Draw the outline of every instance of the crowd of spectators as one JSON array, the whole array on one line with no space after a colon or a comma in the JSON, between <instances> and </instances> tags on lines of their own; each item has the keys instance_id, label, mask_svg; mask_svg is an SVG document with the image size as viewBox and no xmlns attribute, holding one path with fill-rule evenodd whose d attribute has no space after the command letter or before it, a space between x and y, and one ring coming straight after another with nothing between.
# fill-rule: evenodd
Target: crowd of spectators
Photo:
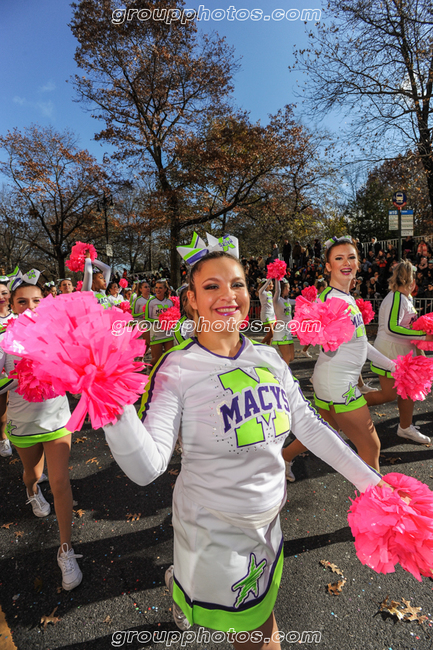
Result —
<instances>
[{"instance_id":1,"label":"crowd of spectators","mask_svg":"<svg viewBox=\"0 0 433 650\"><path fill-rule=\"evenodd\" d=\"M258 290L261 279L266 277L268 264L278 257L283 258L288 268L286 278L290 283L290 298L296 298L305 287L314 285L321 280L327 280L321 242L317 239L303 247L298 240L292 247L286 238L280 255L276 243L266 260L262 256L241 258L248 279L251 299L255 301L259 301ZM373 236L367 247L355 239L359 252L360 268L353 293L356 298L360 297L367 300L382 299L388 292L388 280L398 259L397 249L390 243L383 249L381 243ZM433 298L433 255L431 246L423 239L416 244L412 237L406 237L402 244L402 258L411 260L416 269L416 285L412 294L416 298Z\"/></svg>"}]
</instances>

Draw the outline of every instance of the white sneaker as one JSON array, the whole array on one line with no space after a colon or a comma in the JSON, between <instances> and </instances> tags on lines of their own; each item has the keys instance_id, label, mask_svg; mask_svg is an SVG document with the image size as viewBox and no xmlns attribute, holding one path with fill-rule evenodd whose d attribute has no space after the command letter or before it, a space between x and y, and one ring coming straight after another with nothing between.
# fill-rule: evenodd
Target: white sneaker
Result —
<instances>
[{"instance_id":1,"label":"white sneaker","mask_svg":"<svg viewBox=\"0 0 433 650\"><path fill-rule=\"evenodd\" d=\"M180 630L185 631L191 628L191 624L189 622L187 618L179 606L173 601L173 619L175 623ZM172 565L165 571L165 583L171 595L173 595L173 576L174 566Z\"/></svg>"},{"instance_id":2,"label":"white sneaker","mask_svg":"<svg viewBox=\"0 0 433 650\"><path fill-rule=\"evenodd\" d=\"M32 507L34 515L38 517L47 517L50 513L50 505L45 499L38 484L37 488L38 491L36 495L30 496L26 490L28 499L27 504L30 503Z\"/></svg>"},{"instance_id":3,"label":"white sneaker","mask_svg":"<svg viewBox=\"0 0 433 650\"><path fill-rule=\"evenodd\" d=\"M3 440L0 440L0 456L5 457L12 455L12 448L9 439L4 439L6 440L1 439Z\"/></svg>"},{"instance_id":4,"label":"white sneaker","mask_svg":"<svg viewBox=\"0 0 433 650\"><path fill-rule=\"evenodd\" d=\"M408 428L402 429L399 424L397 431L397 436L408 439L418 443L425 444L431 444L431 439L427 436L422 434L418 429L418 428L411 424Z\"/></svg>"},{"instance_id":5,"label":"white sneaker","mask_svg":"<svg viewBox=\"0 0 433 650\"><path fill-rule=\"evenodd\" d=\"M39 484L43 482L49 481L48 480L48 478L46 474L42 473L40 479L36 482Z\"/></svg>"},{"instance_id":6,"label":"white sneaker","mask_svg":"<svg viewBox=\"0 0 433 650\"><path fill-rule=\"evenodd\" d=\"M301 355L305 357L312 358L312 355L307 351L301 350Z\"/></svg>"},{"instance_id":7,"label":"white sneaker","mask_svg":"<svg viewBox=\"0 0 433 650\"><path fill-rule=\"evenodd\" d=\"M377 392L379 389L375 387L370 386L368 383L366 383L361 387L359 387L359 390L361 394L366 394L370 392Z\"/></svg>"},{"instance_id":8,"label":"white sneaker","mask_svg":"<svg viewBox=\"0 0 433 650\"><path fill-rule=\"evenodd\" d=\"M289 462L285 461L285 475L287 480L293 483L296 479L294 475L292 470L292 466L294 461Z\"/></svg>"},{"instance_id":9,"label":"white sneaker","mask_svg":"<svg viewBox=\"0 0 433 650\"><path fill-rule=\"evenodd\" d=\"M63 543L61 547L59 548L57 556L57 561L62 573L62 587L66 590L72 590L80 584L82 580L82 573L77 563L76 558L84 557L81 555L76 555L71 547L68 549L68 544Z\"/></svg>"}]
</instances>

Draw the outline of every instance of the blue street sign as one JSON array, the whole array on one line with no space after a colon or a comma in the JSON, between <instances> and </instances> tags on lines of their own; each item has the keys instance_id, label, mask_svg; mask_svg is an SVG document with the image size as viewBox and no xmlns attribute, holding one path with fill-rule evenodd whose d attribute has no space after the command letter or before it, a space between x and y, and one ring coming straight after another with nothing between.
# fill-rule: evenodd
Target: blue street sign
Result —
<instances>
[{"instance_id":1,"label":"blue street sign","mask_svg":"<svg viewBox=\"0 0 433 650\"><path fill-rule=\"evenodd\" d=\"M398 208L400 208L407 204L407 199L405 193L401 191L398 191L393 194L392 200L394 205Z\"/></svg>"}]
</instances>

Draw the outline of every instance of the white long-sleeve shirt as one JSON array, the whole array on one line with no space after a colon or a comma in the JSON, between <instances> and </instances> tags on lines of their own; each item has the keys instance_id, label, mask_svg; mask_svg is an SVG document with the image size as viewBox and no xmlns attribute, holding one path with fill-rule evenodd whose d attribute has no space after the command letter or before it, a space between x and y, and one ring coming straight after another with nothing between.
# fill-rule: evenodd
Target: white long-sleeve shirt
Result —
<instances>
[{"instance_id":1,"label":"white long-sleeve shirt","mask_svg":"<svg viewBox=\"0 0 433 650\"><path fill-rule=\"evenodd\" d=\"M106 284L110 283L111 273L111 267L96 259L92 262L90 258L85 258L85 266L83 283L81 291L92 291L93 276L93 266L97 267L103 274ZM101 289L93 292L99 303L104 305L104 308L111 307L111 303L106 295L106 291Z\"/></svg>"},{"instance_id":2,"label":"white long-sleeve shirt","mask_svg":"<svg viewBox=\"0 0 433 650\"><path fill-rule=\"evenodd\" d=\"M189 339L163 356L152 372L142 403L140 420L133 406L128 406L116 424L103 427L114 457L124 472L136 483L146 486L166 470L182 425L182 482L188 498L205 507L228 513L241 513L248 515L265 512L279 505L284 497L286 486L282 448L290 429L300 441L362 490L379 482L380 478L318 415L301 393L299 386L276 351L242 337L242 346L234 358L217 355L202 347L196 339Z\"/></svg>"},{"instance_id":3,"label":"white long-sleeve shirt","mask_svg":"<svg viewBox=\"0 0 433 650\"><path fill-rule=\"evenodd\" d=\"M425 340L426 332L411 329L411 326L417 318L417 313L412 301L405 295L397 291L394 292L390 291L382 302L379 311L378 330L376 342L385 341L396 343L410 344L410 340Z\"/></svg>"}]
</instances>

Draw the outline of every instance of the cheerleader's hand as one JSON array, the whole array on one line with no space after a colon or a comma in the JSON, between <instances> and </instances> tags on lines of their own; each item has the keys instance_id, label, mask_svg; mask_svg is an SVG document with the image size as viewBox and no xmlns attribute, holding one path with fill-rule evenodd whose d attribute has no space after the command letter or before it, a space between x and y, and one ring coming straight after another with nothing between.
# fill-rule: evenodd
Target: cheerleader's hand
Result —
<instances>
[{"instance_id":1,"label":"cheerleader's hand","mask_svg":"<svg viewBox=\"0 0 433 650\"><path fill-rule=\"evenodd\" d=\"M410 496L406 493L404 492L398 492L398 493L400 497L405 503L409 505L411 500ZM377 485L378 487L382 487L384 486L390 489L393 491L396 489L384 481L382 479Z\"/></svg>"}]
</instances>

